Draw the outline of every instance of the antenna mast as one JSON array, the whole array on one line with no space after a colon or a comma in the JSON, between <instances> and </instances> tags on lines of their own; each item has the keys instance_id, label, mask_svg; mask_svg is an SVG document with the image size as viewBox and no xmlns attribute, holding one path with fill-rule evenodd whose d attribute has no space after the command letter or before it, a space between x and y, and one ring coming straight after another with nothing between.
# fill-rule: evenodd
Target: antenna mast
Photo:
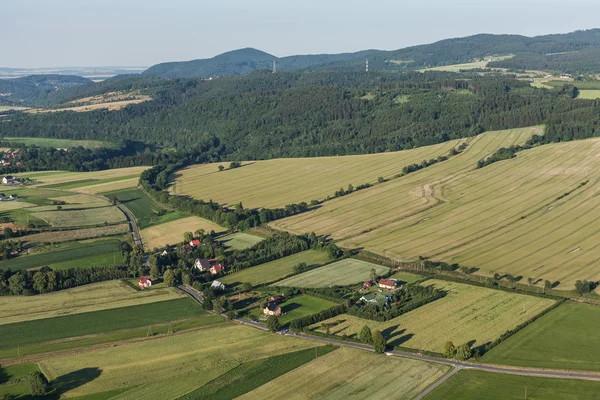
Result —
<instances>
[{"instance_id":1,"label":"antenna mast","mask_svg":"<svg viewBox=\"0 0 600 400\"><path fill-rule=\"evenodd\" d=\"M273 62L272 73L276 73L276 62L274 59Z\"/></svg>"},{"instance_id":2,"label":"antenna mast","mask_svg":"<svg viewBox=\"0 0 600 400\"><path fill-rule=\"evenodd\" d=\"M368 58L367 60L366 58L366 69L365 69L368 74L369 71Z\"/></svg>"}]
</instances>

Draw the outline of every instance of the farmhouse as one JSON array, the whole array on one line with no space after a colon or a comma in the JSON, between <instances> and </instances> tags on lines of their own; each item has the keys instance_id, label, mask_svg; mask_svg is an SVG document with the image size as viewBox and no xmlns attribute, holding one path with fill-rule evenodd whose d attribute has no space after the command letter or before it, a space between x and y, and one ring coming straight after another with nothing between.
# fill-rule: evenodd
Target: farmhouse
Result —
<instances>
[{"instance_id":1,"label":"farmhouse","mask_svg":"<svg viewBox=\"0 0 600 400\"><path fill-rule=\"evenodd\" d=\"M374 281L370 280L363 282L363 287L361 288L366 289L367 289L371 288L374 284Z\"/></svg>"},{"instance_id":2,"label":"farmhouse","mask_svg":"<svg viewBox=\"0 0 600 400\"><path fill-rule=\"evenodd\" d=\"M152 285L152 281L150 277L146 276L141 276L138 282L138 286L143 289L146 288L151 287Z\"/></svg>"},{"instance_id":3,"label":"farmhouse","mask_svg":"<svg viewBox=\"0 0 600 400\"><path fill-rule=\"evenodd\" d=\"M13 184L14 180L14 177L9 175L7 175L3 177L2 182L4 184Z\"/></svg>"},{"instance_id":4,"label":"farmhouse","mask_svg":"<svg viewBox=\"0 0 600 400\"><path fill-rule=\"evenodd\" d=\"M201 272L211 271L209 272L213 275L216 275L220 273L225 271L225 267L223 263L219 262L215 259L203 259L197 258L194 263L194 267Z\"/></svg>"},{"instance_id":5,"label":"farmhouse","mask_svg":"<svg viewBox=\"0 0 600 400\"><path fill-rule=\"evenodd\" d=\"M211 267L211 265L208 259L202 259L198 258L195 260L194 267L197 269L202 272L207 271L209 271Z\"/></svg>"},{"instance_id":6,"label":"farmhouse","mask_svg":"<svg viewBox=\"0 0 600 400\"><path fill-rule=\"evenodd\" d=\"M211 287L212 289L219 290L225 290L225 285L221 282L217 280L216 280L212 282Z\"/></svg>"},{"instance_id":7,"label":"farmhouse","mask_svg":"<svg viewBox=\"0 0 600 400\"><path fill-rule=\"evenodd\" d=\"M378 284L379 288L391 290L398 288L398 284L397 281L389 279L380 279Z\"/></svg>"},{"instance_id":8,"label":"farmhouse","mask_svg":"<svg viewBox=\"0 0 600 400\"><path fill-rule=\"evenodd\" d=\"M224 267L223 263L216 263L210 267L210 271L211 275L216 275L220 273L225 271L225 267Z\"/></svg>"},{"instance_id":9,"label":"farmhouse","mask_svg":"<svg viewBox=\"0 0 600 400\"><path fill-rule=\"evenodd\" d=\"M281 316L282 313L281 308L277 303L276 301L270 301L263 304L263 311L264 315L269 316L273 315L276 316Z\"/></svg>"},{"instance_id":10,"label":"farmhouse","mask_svg":"<svg viewBox=\"0 0 600 400\"><path fill-rule=\"evenodd\" d=\"M376 304L380 306L384 306L388 304L390 300L390 296L378 293L379 294L369 294L362 296L359 300L364 302L367 303Z\"/></svg>"},{"instance_id":11,"label":"farmhouse","mask_svg":"<svg viewBox=\"0 0 600 400\"><path fill-rule=\"evenodd\" d=\"M194 239L190 241L189 244L192 247L196 247L200 245L201 243L199 239Z\"/></svg>"}]
</instances>

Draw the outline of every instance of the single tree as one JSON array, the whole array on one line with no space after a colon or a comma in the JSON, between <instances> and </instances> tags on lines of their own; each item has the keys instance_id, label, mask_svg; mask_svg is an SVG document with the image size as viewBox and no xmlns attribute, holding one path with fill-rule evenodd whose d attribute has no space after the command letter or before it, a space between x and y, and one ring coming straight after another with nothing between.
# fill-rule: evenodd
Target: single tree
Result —
<instances>
[{"instance_id":1,"label":"single tree","mask_svg":"<svg viewBox=\"0 0 600 400\"><path fill-rule=\"evenodd\" d=\"M27 375L26 380L29 387L30 394L34 396L42 396L48 393L48 381L44 375L40 372L35 372Z\"/></svg>"},{"instance_id":2,"label":"single tree","mask_svg":"<svg viewBox=\"0 0 600 400\"><path fill-rule=\"evenodd\" d=\"M218 168L219 171L221 171L225 170L225 167L223 165L219 165Z\"/></svg>"},{"instance_id":3,"label":"single tree","mask_svg":"<svg viewBox=\"0 0 600 400\"><path fill-rule=\"evenodd\" d=\"M251 283L247 282L245 282L242 284L242 288L245 292L246 291L252 290L253 287Z\"/></svg>"},{"instance_id":4,"label":"single tree","mask_svg":"<svg viewBox=\"0 0 600 400\"><path fill-rule=\"evenodd\" d=\"M184 235L184 242L188 243L193 240L193 236L192 232L185 232Z\"/></svg>"},{"instance_id":5,"label":"single tree","mask_svg":"<svg viewBox=\"0 0 600 400\"><path fill-rule=\"evenodd\" d=\"M534 279L532 277L528 277L527 281L530 286L532 286L534 282Z\"/></svg>"},{"instance_id":6,"label":"single tree","mask_svg":"<svg viewBox=\"0 0 600 400\"><path fill-rule=\"evenodd\" d=\"M153 280L157 280L160 274L159 269L157 265L153 265L150 269L150 275Z\"/></svg>"},{"instance_id":7,"label":"single tree","mask_svg":"<svg viewBox=\"0 0 600 400\"><path fill-rule=\"evenodd\" d=\"M372 342L372 333L370 328L366 325L364 325L359 334L359 338L362 343L367 344L371 344Z\"/></svg>"},{"instance_id":8,"label":"single tree","mask_svg":"<svg viewBox=\"0 0 600 400\"><path fill-rule=\"evenodd\" d=\"M372 338L375 352L380 353L384 353L386 349L386 344L387 346L386 340L383 336L380 331L376 330L374 332L373 330Z\"/></svg>"},{"instance_id":9,"label":"single tree","mask_svg":"<svg viewBox=\"0 0 600 400\"><path fill-rule=\"evenodd\" d=\"M544 290L547 291L552 289L553 287L552 282L548 280L545 280L544 285Z\"/></svg>"},{"instance_id":10,"label":"single tree","mask_svg":"<svg viewBox=\"0 0 600 400\"><path fill-rule=\"evenodd\" d=\"M266 319L266 327L272 332L276 332L280 329L280 324L279 320L276 316L272 315Z\"/></svg>"},{"instance_id":11,"label":"single tree","mask_svg":"<svg viewBox=\"0 0 600 400\"><path fill-rule=\"evenodd\" d=\"M380 176L379 178L378 176L378 183L380 183L380 184L385 182L385 179L384 178Z\"/></svg>"},{"instance_id":12,"label":"single tree","mask_svg":"<svg viewBox=\"0 0 600 400\"><path fill-rule=\"evenodd\" d=\"M175 284L175 276L172 270L170 269L169 269L165 271L163 275L163 279L166 286L171 287L173 287Z\"/></svg>"},{"instance_id":13,"label":"single tree","mask_svg":"<svg viewBox=\"0 0 600 400\"><path fill-rule=\"evenodd\" d=\"M471 357L472 353L472 351L470 347L467 343L460 345L456 350L455 358L459 360L466 360Z\"/></svg>"},{"instance_id":14,"label":"single tree","mask_svg":"<svg viewBox=\"0 0 600 400\"><path fill-rule=\"evenodd\" d=\"M448 358L453 358L456 352L456 348L452 341L449 341L445 343L443 350L443 355Z\"/></svg>"},{"instance_id":15,"label":"single tree","mask_svg":"<svg viewBox=\"0 0 600 400\"><path fill-rule=\"evenodd\" d=\"M33 289L40 293L44 293L46 290L46 283L47 279L45 274L39 271L34 274L33 279Z\"/></svg>"},{"instance_id":16,"label":"single tree","mask_svg":"<svg viewBox=\"0 0 600 400\"><path fill-rule=\"evenodd\" d=\"M372 281L376 281L378 277L377 273L375 269L376 268L371 268L370 273L370 277Z\"/></svg>"}]
</instances>

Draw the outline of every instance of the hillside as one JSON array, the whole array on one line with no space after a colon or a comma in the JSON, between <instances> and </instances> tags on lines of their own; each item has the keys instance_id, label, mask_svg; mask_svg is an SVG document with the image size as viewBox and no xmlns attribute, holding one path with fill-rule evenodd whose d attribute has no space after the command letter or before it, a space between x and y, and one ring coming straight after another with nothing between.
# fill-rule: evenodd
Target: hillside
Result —
<instances>
[{"instance_id":1,"label":"hillside","mask_svg":"<svg viewBox=\"0 0 600 400\"><path fill-rule=\"evenodd\" d=\"M298 71L363 71L368 56L370 70L399 71L462 63L492 55L501 55L516 54L516 62L494 62L494 66L512 68L527 66L532 69L545 69L563 71L592 72L600 72L600 62L594 55L596 49L600 49L600 28L563 34L556 34L532 37L517 35L503 35L481 34L459 38L446 39L434 43L409 47L392 51L366 50L353 53L312 55L299 55L279 58L273 55L251 48L242 49L228 52L209 59L166 63L156 65L143 72L142 75L170 78L205 78L219 76L243 75L258 69L271 69L274 60L279 70ZM581 55L556 57L546 56L549 54L581 51L592 48L592 53L584 51ZM526 64L523 60L530 60L534 56L537 61Z\"/></svg>"},{"instance_id":2,"label":"hillside","mask_svg":"<svg viewBox=\"0 0 600 400\"><path fill-rule=\"evenodd\" d=\"M11 79L0 79L0 98L9 103L15 104L30 105L43 102L56 93L56 92L80 86L84 86L92 83L90 79L69 75L31 75L26 77Z\"/></svg>"}]
</instances>

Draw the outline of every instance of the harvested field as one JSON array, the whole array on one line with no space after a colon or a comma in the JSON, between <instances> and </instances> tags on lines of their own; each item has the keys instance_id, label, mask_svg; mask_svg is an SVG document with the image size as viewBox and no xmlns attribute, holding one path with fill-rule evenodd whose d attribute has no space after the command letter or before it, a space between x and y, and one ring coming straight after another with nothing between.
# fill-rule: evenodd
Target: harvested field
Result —
<instances>
[{"instance_id":1,"label":"harvested field","mask_svg":"<svg viewBox=\"0 0 600 400\"><path fill-rule=\"evenodd\" d=\"M488 363L514 365L532 367L600 371L600 361L597 356L600 349L597 339L597 333L600 329L600 306L566 302L526 327L484 355L483 361Z\"/></svg>"},{"instance_id":2,"label":"harvested field","mask_svg":"<svg viewBox=\"0 0 600 400\"><path fill-rule=\"evenodd\" d=\"M179 172L171 191L176 193L206 200L210 197L218 203L231 205L242 202L245 207L256 208L270 208L283 207L287 204L320 200L333 195L342 186L345 190L350 183L356 187L361 184L376 183L379 176L387 179L402 172L404 166L445 155L453 148L457 147L463 140L456 140L436 145L423 147L405 151L364 155L306 158L280 159L246 162L242 167L218 172L218 164L195 165ZM218 191L212 191L207 198L206 188L219 187Z\"/></svg>"},{"instance_id":3,"label":"harvested field","mask_svg":"<svg viewBox=\"0 0 600 400\"><path fill-rule=\"evenodd\" d=\"M93 140L82 140L60 139L37 137L5 137L4 140L9 142L22 143L28 146L33 145L40 147L68 148L71 148L81 146L81 147L94 149L99 148L113 147L113 145L108 142ZM33 112L36 110L31 110L27 112Z\"/></svg>"},{"instance_id":4,"label":"harvested field","mask_svg":"<svg viewBox=\"0 0 600 400\"><path fill-rule=\"evenodd\" d=\"M69 204L85 204L102 202L108 205L108 202L101 200L96 197L83 194L72 194L74 195L59 196L50 198L50 200L63 201Z\"/></svg>"},{"instance_id":5,"label":"harvested field","mask_svg":"<svg viewBox=\"0 0 600 400\"><path fill-rule=\"evenodd\" d=\"M487 57L484 60L468 63L449 65L434 67L421 70L422 71L440 71L459 72L462 70L485 68L487 67L488 62L495 61L499 61L514 57L511 55L503 56Z\"/></svg>"},{"instance_id":6,"label":"harvested field","mask_svg":"<svg viewBox=\"0 0 600 400\"><path fill-rule=\"evenodd\" d=\"M62 210L33 212L33 216L42 219L52 226L61 228L70 227L76 227L93 226L107 224L113 224L125 221L126 217L121 210L114 206L107 206L98 208L78 210Z\"/></svg>"},{"instance_id":7,"label":"harvested field","mask_svg":"<svg viewBox=\"0 0 600 400\"><path fill-rule=\"evenodd\" d=\"M483 345L494 340L507 330L511 329L537 315L555 303L553 300L518 294L457 283L435 280L429 280L422 285L433 285L448 292L446 296L393 319L382 323L346 315L337 316L326 321L338 324L331 329L332 334L345 334L349 336L357 335L364 324L381 331L392 346L400 346L436 352L441 352L445 343L451 340L456 346L468 342L474 347ZM321 330L320 323L311 328Z\"/></svg>"},{"instance_id":8,"label":"harvested field","mask_svg":"<svg viewBox=\"0 0 600 400\"><path fill-rule=\"evenodd\" d=\"M40 113L59 112L64 111L87 112L102 109L106 109L110 111L119 110L131 104L137 104L151 100L151 97L144 95L135 95L133 99L128 100L112 101L101 102L83 105L76 105L71 107L57 108L40 108L27 110L26 112L35 114Z\"/></svg>"},{"instance_id":9,"label":"harvested field","mask_svg":"<svg viewBox=\"0 0 600 400\"><path fill-rule=\"evenodd\" d=\"M34 296L4 296L0 305L0 325L39 319L96 311L108 309L138 305L179 298L185 296L174 288L165 288L161 289L137 291L119 280L96 283L52 293Z\"/></svg>"},{"instance_id":10,"label":"harvested field","mask_svg":"<svg viewBox=\"0 0 600 400\"><path fill-rule=\"evenodd\" d=\"M52 379L86 368L98 368L103 372L95 379L67 392L68 397L82 396L105 391L142 385L160 380L165 382L201 371L205 373L219 369L223 373L241 363L303 349L315 347L314 342L272 334L246 327L234 325L228 325L223 327L197 332L192 332L159 339L148 342L126 344L113 348L104 349L93 352L49 359L40 363L41 369ZM150 345L153 351L146 351Z\"/></svg>"},{"instance_id":11,"label":"harvested field","mask_svg":"<svg viewBox=\"0 0 600 400\"><path fill-rule=\"evenodd\" d=\"M107 182L93 184L77 188L78 192L90 194L96 194L126 189L138 187L137 186L139 182L139 177L135 177L129 178L124 179L114 180Z\"/></svg>"},{"instance_id":12,"label":"harvested field","mask_svg":"<svg viewBox=\"0 0 600 400\"><path fill-rule=\"evenodd\" d=\"M216 232L224 231L224 228L208 220L195 216L184 218L143 229L140 233L145 246L149 249L156 248L161 248L169 244L171 245L183 242L183 237L185 232L194 232L199 229L203 229L207 232L213 230Z\"/></svg>"},{"instance_id":13,"label":"harvested field","mask_svg":"<svg viewBox=\"0 0 600 400\"><path fill-rule=\"evenodd\" d=\"M127 168L123 168L89 172L48 171L38 172L30 172L17 174L18 177L28 177L32 179L35 179L37 184L50 184L69 183L77 181L90 180L101 180L116 179L124 177L129 177L138 176L149 167L131 167Z\"/></svg>"},{"instance_id":14,"label":"harvested field","mask_svg":"<svg viewBox=\"0 0 600 400\"><path fill-rule=\"evenodd\" d=\"M87 228L74 230L51 232L46 232L24 236L21 240L28 243L37 243L50 242L55 243L64 242L102 237L123 234L129 232L129 228L128 224L122 224L120 225L112 225L104 227Z\"/></svg>"},{"instance_id":15,"label":"harvested field","mask_svg":"<svg viewBox=\"0 0 600 400\"><path fill-rule=\"evenodd\" d=\"M342 347L294 370L270 382L239 398L241 400L255 400L271 398L295 400L312 399L344 400L349 399L411 399L449 371L449 367L443 365L396 357L384 357L360 350Z\"/></svg>"},{"instance_id":16,"label":"harvested field","mask_svg":"<svg viewBox=\"0 0 600 400\"><path fill-rule=\"evenodd\" d=\"M277 286L286 286L306 288L310 288L334 286L344 286L358 283L370 279L372 269L375 269L378 275L388 273L390 269L387 267L355 259L348 258L298 275L293 276L272 285Z\"/></svg>"},{"instance_id":17,"label":"harvested field","mask_svg":"<svg viewBox=\"0 0 600 400\"><path fill-rule=\"evenodd\" d=\"M238 272L227 275L220 280L224 283L229 285L247 282L252 284L253 286L275 281L279 278L282 278L292 273L295 265L303 262L310 266L322 264L330 260L329 256L326 252L315 250L307 250L286 257L256 266L244 269Z\"/></svg>"}]
</instances>

